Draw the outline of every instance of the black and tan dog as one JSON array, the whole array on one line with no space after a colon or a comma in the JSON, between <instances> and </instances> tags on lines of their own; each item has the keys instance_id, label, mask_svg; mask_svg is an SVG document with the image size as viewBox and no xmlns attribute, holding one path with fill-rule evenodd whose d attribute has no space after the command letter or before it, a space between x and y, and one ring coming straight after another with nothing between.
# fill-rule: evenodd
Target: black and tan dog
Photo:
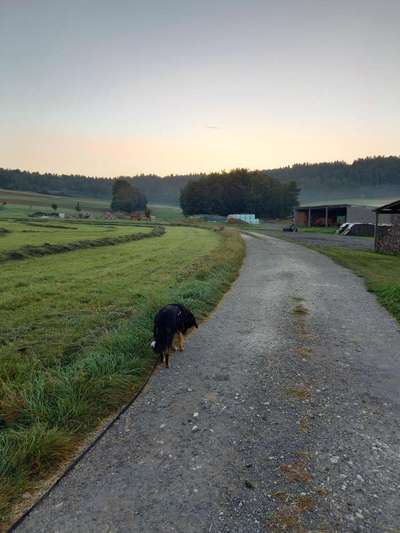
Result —
<instances>
[{"instance_id":1,"label":"black and tan dog","mask_svg":"<svg viewBox=\"0 0 400 533\"><path fill-rule=\"evenodd\" d=\"M160 354L161 361L165 361L165 367L169 368L169 356L171 351L175 350L173 343L176 334L178 337L178 347L179 351L184 351L184 335L193 327L198 327L195 317L187 308L180 304L170 304L159 310L154 319L154 339L151 344L152 347L156 353Z\"/></svg>"}]
</instances>

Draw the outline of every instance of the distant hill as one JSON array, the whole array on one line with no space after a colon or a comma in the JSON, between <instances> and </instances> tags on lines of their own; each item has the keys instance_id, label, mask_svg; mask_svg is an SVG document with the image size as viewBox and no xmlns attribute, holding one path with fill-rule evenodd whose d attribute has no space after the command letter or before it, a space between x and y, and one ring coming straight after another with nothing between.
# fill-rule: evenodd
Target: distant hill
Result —
<instances>
[{"instance_id":1,"label":"distant hill","mask_svg":"<svg viewBox=\"0 0 400 533\"><path fill-rule=\"evenodd\" d=\"M392 156L378 156L362 159L358 159L350 164L340 161L333 162L296 164L286 167L264 170L265 174L284 182L295 181L301 189L301 202L325 200L333 197L337 199L349 197L368 198L383 198L400 196L400 157ZM60 175L48 173L44 174L33 172L0 168L0 188L35 192L46 194L87 197L111 200L112 178L99 178L76 175ZM123 176L132 182L132 184L145 194L150 203L177 205L179 201L180 190L189 182L200 178L203 174L193 174L189 175L173 175L165 177L155 175Z\"/></svg>"},{"instance_id":2,"label":"distant hill","mask_svg":"<svg viewBox=\"0 0 400 533\"><path fill-rule=\"evenodd\" d=\"M80 175L60 175L49 173L41 174L37 172L22 171L18 169L10 169L0 168L0 188L14 190L35 192L43 194L52 194L60 196L73 196L111 199L112 183L112 179L88 177Z\"/></svg>"},{"instance_id":3,"label":"distant hill","mask_svg":"<svg viewBox=\"0 0 400 533\"><path fill-rule=\"evenodd\" d=\"M62 196L74 196L95 198L111 200L113 178L106 178L88 177L80 175L60 175L48 173L42 174L36 172L22 171L18 169L10 169L0 168L0 188L14 190L25 191ZM146 195L149 202L162 204L179 205L179 199L180 191L188 181L200 178L200 175L181 175L169 176L162 178L156 175L121 176L129 181L142 192Z\"/></svg>"},{"instance_id":4,"label":"distant hill","mask_svg":"<svg viewBox=\"0 0 400 533\"><path fill-rule=\"evenodd\" d=\"M265 170L266 173L284 182L295 181L301 189L301 194L300 198L302 202L307 201L326 199L333 196L337 199L348 197L382 198L396 196L400 196L400 157L392 156L386 157L378 156L362 159L358 159L349 165L342 161L318 163L314 164L307 163L303 164L297 164L287 167Z\"/></svg>"},{"instance_id":5,"label":"distant hill","mask_svg":"<svg viewBox=\"0 0 400 533\"><path fill-rule=\"evenodd\" d=\"M201 178L201 174L195 175L191 174L189 175L173 175L161 178L162 177L154 175L148 176L137 176L130 179L135 187L136 187L143 192L150 203L175 205L179 205L180 191L188 182Z\"/></svg>"}]
</instances>

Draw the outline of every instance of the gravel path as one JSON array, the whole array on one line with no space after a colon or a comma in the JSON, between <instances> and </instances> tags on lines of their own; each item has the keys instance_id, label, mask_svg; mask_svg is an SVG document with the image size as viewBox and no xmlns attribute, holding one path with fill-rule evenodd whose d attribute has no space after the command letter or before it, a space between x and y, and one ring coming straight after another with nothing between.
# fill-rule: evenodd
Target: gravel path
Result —
<instances>
[{"instance_id":1,"label":"gravel path","mask_svg":"<svg viewBox=\"0 0 400 533\"><path fill-rule=\"evenodd\" d=\"M400 522L399 492L400 488L400 361L398 324L377 304L375 298L364 289L363 281L322 255L279 239L245 237L249 251L240 277L209 320L188 339L186 353L173 356L170 369L158 368L143 394L75 468L19 526L17 532L127 532L148 533L235 532L252 533L269 531L396 532Z\"/></svg>"},{"instance_id":2,"label":"gravel path","mask_svg":"<svg viewBox=\"0 0 400 533\"><path fill-rule=\"evenodd\" d=\"M334 234L329 234L309 232L283 232L275 229L267 231L272 235L278 233L277 237L283 238L307 244L321 246L331 246L349 248L359 250L374 250L374 238L351 236L346 236Z\"/></svg>"}]
</instances>

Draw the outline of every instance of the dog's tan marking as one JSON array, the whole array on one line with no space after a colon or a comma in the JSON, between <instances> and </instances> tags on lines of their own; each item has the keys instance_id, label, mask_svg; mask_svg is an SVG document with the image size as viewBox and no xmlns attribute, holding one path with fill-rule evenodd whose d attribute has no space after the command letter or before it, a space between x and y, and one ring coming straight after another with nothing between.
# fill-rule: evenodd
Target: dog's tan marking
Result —
<instances>
[{"instance_id":1,"label":"dog's tan marking","mask_svg":"<svg viewBox=\"0 0 400 533\"><path fill-rule=\"evenodd\" d=\"M178 333L179 351L182 352L184 351L185 344L184 339L184 335L180 332L178 332Z\"/></svg>"}]
</instances>

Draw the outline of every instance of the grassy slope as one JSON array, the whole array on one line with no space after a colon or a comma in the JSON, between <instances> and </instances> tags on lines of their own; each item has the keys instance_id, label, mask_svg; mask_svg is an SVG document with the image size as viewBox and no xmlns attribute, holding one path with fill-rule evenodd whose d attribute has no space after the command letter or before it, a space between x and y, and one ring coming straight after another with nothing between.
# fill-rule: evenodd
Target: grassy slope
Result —
<instances>
[{"instance_id":1,"label":"grassy slope","mask_svg":"<svg viewBox=\"0 0 400 533\"><path fill-rule=\"evenodd\" d=\"M82 210L96 211L101 212L109 209L109 202L103 200L87 198L45 195L28 192L0 189L0 218L11 217L25 217L36 211L54 211L51 207L53 203L57 204L59 212L76 212L74 208L79 201ZM2 201L7 201L7 205L1 205Z\"/></svg>"},{"instance_id":2,"label":"grassy slope","mask_svg":"<svg viewBox=\"0 0 400 533\"><path fill-rule=\"evenodd\" d=\"M75 197L62 197L19 191L0 189L0 219L9 218L24 218L36 211L53 212L51 205L54 203L58 205L58 212L72 213L76 214L75 207L78 201L83 211L88 211L96 216L100 216L110 208L110 201L104 200ZM159 220L171 222L178 221L183 218L182 212L180 208L176 206L162 205L156 205L149 204L152 214ZM8 205L2 205L2 201L6 201Z\"/></svg>"},{"instance_id":3,"label":"grassy slope","mask_svg":"<svg viewBox=\"0 0 400 533\"><path fill-rule=\"evenodd\" d=\"M30 490L60 462L70 455L78 443L107 415L129 399L144 375L151 370L155 357L149 347L154 310L170 301L184 301L201 319L214 307L236 275L243 256L243 243L235 232L214 232L193 228L169 228L163 237L95 250L72 252L67 256L51 256L5 265L2 269L3 296L0 308L1 339L0 362L0 416L5 425L0 431L0 514L7 515L11 506L25 490Z\"/></svg>"},{"instance_id":4,"label":"grassy slope","mask_svg":"<svg viewBox=\"0 0 400 533\"><path fill-rule=\"evenodd\" d=\"M176 206L160 205L153 205L149 205L152 215L156 217L156 220L160 220L168 222L178 222L184 219L181 208Z\"/></svg>"},{"instance_id":5,"label":"grassy slope","mask_svg":"<svg viewBox=\"0 0 400 533\"><path fill-rule=\"evenodd\" d=\"M365 279L368 290L376 294L381 304L400 322L400 255L387 255L366 251L360 251L342 248L317 246L313 248L319 251L330 257L338 263L352 270L357 274Z\"/></svg>"}]
</instances>

